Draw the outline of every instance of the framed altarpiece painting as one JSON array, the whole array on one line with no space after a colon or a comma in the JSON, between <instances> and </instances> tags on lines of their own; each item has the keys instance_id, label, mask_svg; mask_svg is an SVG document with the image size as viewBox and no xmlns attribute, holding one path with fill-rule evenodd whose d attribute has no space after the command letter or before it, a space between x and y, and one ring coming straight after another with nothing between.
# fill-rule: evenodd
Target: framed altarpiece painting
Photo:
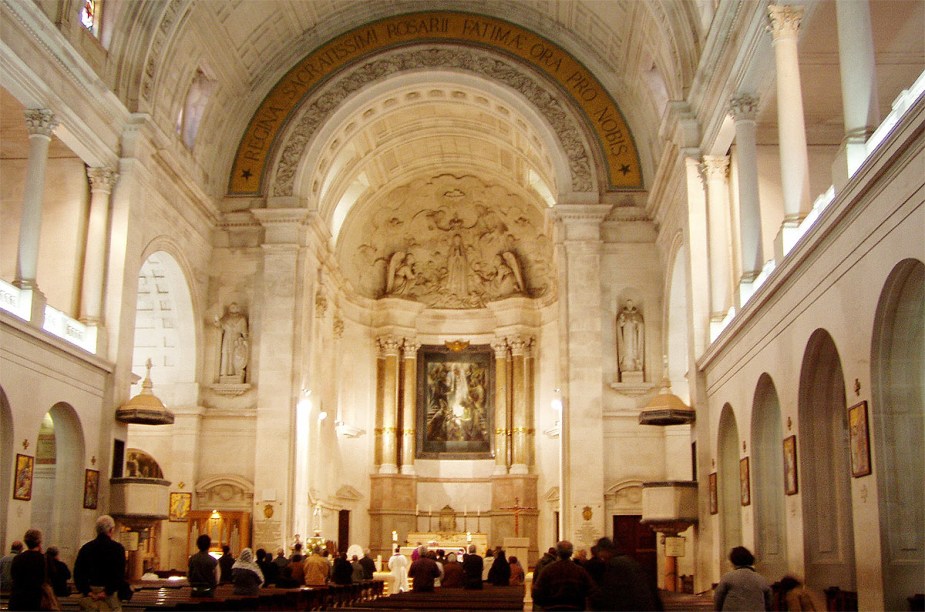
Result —
<instances>
[{"instance_id":1,"label":"framed altarpiece painting","mask_svg":"<svg viewBox=\"0 0 925 612\"><path fill-rule=\"evenodd\" d=\"M473 345L456 351L445 346L425 345L418 350L416 405L416 457L428 459L486 459L492 457L492 440L494 409L494 352L490 345Z\"/></svg>"}]
</instances>

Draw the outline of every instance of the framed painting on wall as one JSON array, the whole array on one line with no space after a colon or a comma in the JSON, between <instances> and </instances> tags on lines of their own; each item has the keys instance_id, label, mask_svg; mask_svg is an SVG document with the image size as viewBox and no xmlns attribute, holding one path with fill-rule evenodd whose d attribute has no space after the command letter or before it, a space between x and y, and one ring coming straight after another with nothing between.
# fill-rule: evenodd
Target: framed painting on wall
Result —
<instances>
[{"instance_id":1,"label":"framed painting on wall","mask_svg":"<svg viewBox=\"0 0 925 612\"><path fill-rule=\"evenodd\" d=\"M17 453L14 480L13 499L28 501L31 500L32 494L34 457Z\"/></svg>"},{"instance_id":2,"label":"framed painting on wall","mask_svg":"<svg viewBox=\"0 0 925 612\"><path fill-rule=\"evenodd\" d=\"M745 457L740 460L740 501L742 506L747 506L751 504L750 492L749 457Z\"/></svg>"},{"instance_id":3,"label":"framed painting on wall","mask_svg":"<svg viewBox=\"0 0 925 612\"><path fill-rule=\"evenodd\" d=\"M85 481L83 503L84 509L97 509L98 503L99 479L99 471L95 470L85 469Z\"/></svg>"},{"instance_id":4,"label":"framed painting on wall","mask_svg":"<svg viewBox=\"0 0 925 612\"><path fill-rule=\"evenodd\" d=\"M711 515L714 515L718 513L718 504L717 481L717 472L709 473L709 510Z\"/></svg>"},{"instance_id":5,"label":"framed painting on wall","mask_svg":"<svg viewBox=\"0 0 925 612\"><path fill-rule=\"evenodd\" d=\"M490 345L468 346L455 351L447 346L424 346L418 351L416 408L417 458L462 459L478 459L491 458L493 425L494 371L494 352Z\"/></svg>"},{"instance_id":6,"label":"framed painting on wall","mask_svg":"<svg viewBox=\"0 0 925 612\"><path fill-rule=\"evenodd\" d=\"M785 495L793 495L798 493L798 473L795 434L783 439L784 480Z\"/></svg>"},{"instance_id":7,"label":"framed painting on wall","mask_svg":"<svg viewBox=\"0 0 925 612\"><path fill-rule=\"evenodd\" d=\"M169 500L169 520L175 522L182 522L186 521L190 511L192 494L188 492L171 492Z\"/></svg>"},{"instance_id":8,"label":"framed painting on wall","mask_svg":"<svg viewBox=\"0 0 925 612\"><path fill-rule=\"evenodd\" d=\"M869 440L869 433L866 400L848 408L848 419L850 439L849 443L850 449L852 476L856 478L872 474Z\"/></svg>"}]
</instances>

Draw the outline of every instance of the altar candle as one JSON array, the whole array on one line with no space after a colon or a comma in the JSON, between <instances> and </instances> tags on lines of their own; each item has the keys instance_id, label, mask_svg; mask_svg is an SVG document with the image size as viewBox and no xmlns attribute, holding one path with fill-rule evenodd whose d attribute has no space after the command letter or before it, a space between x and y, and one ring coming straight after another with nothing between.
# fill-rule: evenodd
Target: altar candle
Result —
<instances>
[{"instance_id":1,"label":"altar candle","mask_svg":"<svg viewBox=\"0 0 925 612\"><path fill-rule=\"evenodd\" d=\"M398 536L397 537L397 532L398 531L394 530L392 532L392 540L393 542L397 542Z\"/></svg>"},{"instance_id":2,"label":"altar candle","mask_svg":"<svg viewBox=\"0 0 925 612\"><path fill-rule=\"evenodd\" d=\"M467 542L470 542L471 544L472 539L471 532L467 532L466 535Z\"/></svg>"}]
</instances>

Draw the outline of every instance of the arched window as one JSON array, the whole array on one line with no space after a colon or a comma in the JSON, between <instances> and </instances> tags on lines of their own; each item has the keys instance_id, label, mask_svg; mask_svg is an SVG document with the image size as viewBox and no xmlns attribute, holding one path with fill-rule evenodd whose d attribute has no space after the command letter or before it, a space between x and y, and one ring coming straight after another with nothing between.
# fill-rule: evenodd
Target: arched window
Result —
<instances>
[{"instance_id":1,"label":"arched window","mask_svg":"<svg viewBox=\"0 0 925 612\"><path fill-rule=\"evenodd\" d=\"M101 21L101 16L102 0L82 0L80 11L80 23L95 36L99 38L99 33Z\"/></svg>"}]
</instances>

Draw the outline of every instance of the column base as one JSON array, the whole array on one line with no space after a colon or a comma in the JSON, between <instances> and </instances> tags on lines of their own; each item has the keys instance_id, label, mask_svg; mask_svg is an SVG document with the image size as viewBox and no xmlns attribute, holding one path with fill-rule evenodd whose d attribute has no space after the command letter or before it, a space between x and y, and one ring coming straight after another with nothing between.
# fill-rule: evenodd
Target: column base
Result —
<instances>
[{"instance_id":1,"label":"column base","mask_svg":"<svg viewBox=\"0 0 925 612\"><path fill-rule=\"evenodd\" d=\"M381 464L377 473L382 474L398 474L398 469L397 465L393 464Z\"/></svg>"},{"instance_id":2,"label":"column base","mask_svg":"<svg viewBox=\"0 0 925 612\"><path fill-rule=\"evenodd\" d=\"M866 143L867 133L855 135L846 136L839 148L832 166L832 174L833 184L836 193L840 193L867 157Z\"/></svg>"},{"instance_id":3,"label":"column base","mask_svg":"<svg viewBox=\"0 0 925 612\"><path fill-rule=\"evenodd\" d=\"M774 240L774 254L776 262L781 262L800 238L800 226L803 216L797 218L785 219Z\"/></svg>"},{"instance_id":4,"label":"column base","mask_svg":"<svg viewBox=\"0 0 925 612\"><path fill-rule=\"evenodd\" d=\"M528 468L526 464L514 464L510 467L509 474L514 475L525 475L529 473Z\"/></svg>"},{"instance_id":5,"label":"column base","mask_svg":"<svg viewBox=\"0 0 925 612\"><path fill-rule=\"evenodd\" d=\"M415 475L414 465L405 464L401 466L400 473L404 475Z\"/></svg>"},{"instance_id":6,"label":"column base","mask_svg":"<svg viewBox=\"0 0 925 612\"><path fill-rule=\"evenodd\" d=\"M505 466L496 464L494 467L492 474L495 475L506 475L508 472L508 468Z\"/></svg>"},{"instance_id":7,"label":"column base","mask_svg":"<svg viewBox=\"0 0 925 612\"><path fill-rule=\"evenodd\" d=\"M20 298L19 311L23 317L28 316L28 321L36 327L43 328L45 320L45 308L47 305L47 299L45 295L34 281L16 280L12 284L20 289Z\"/></svg>"}]
</instances>

